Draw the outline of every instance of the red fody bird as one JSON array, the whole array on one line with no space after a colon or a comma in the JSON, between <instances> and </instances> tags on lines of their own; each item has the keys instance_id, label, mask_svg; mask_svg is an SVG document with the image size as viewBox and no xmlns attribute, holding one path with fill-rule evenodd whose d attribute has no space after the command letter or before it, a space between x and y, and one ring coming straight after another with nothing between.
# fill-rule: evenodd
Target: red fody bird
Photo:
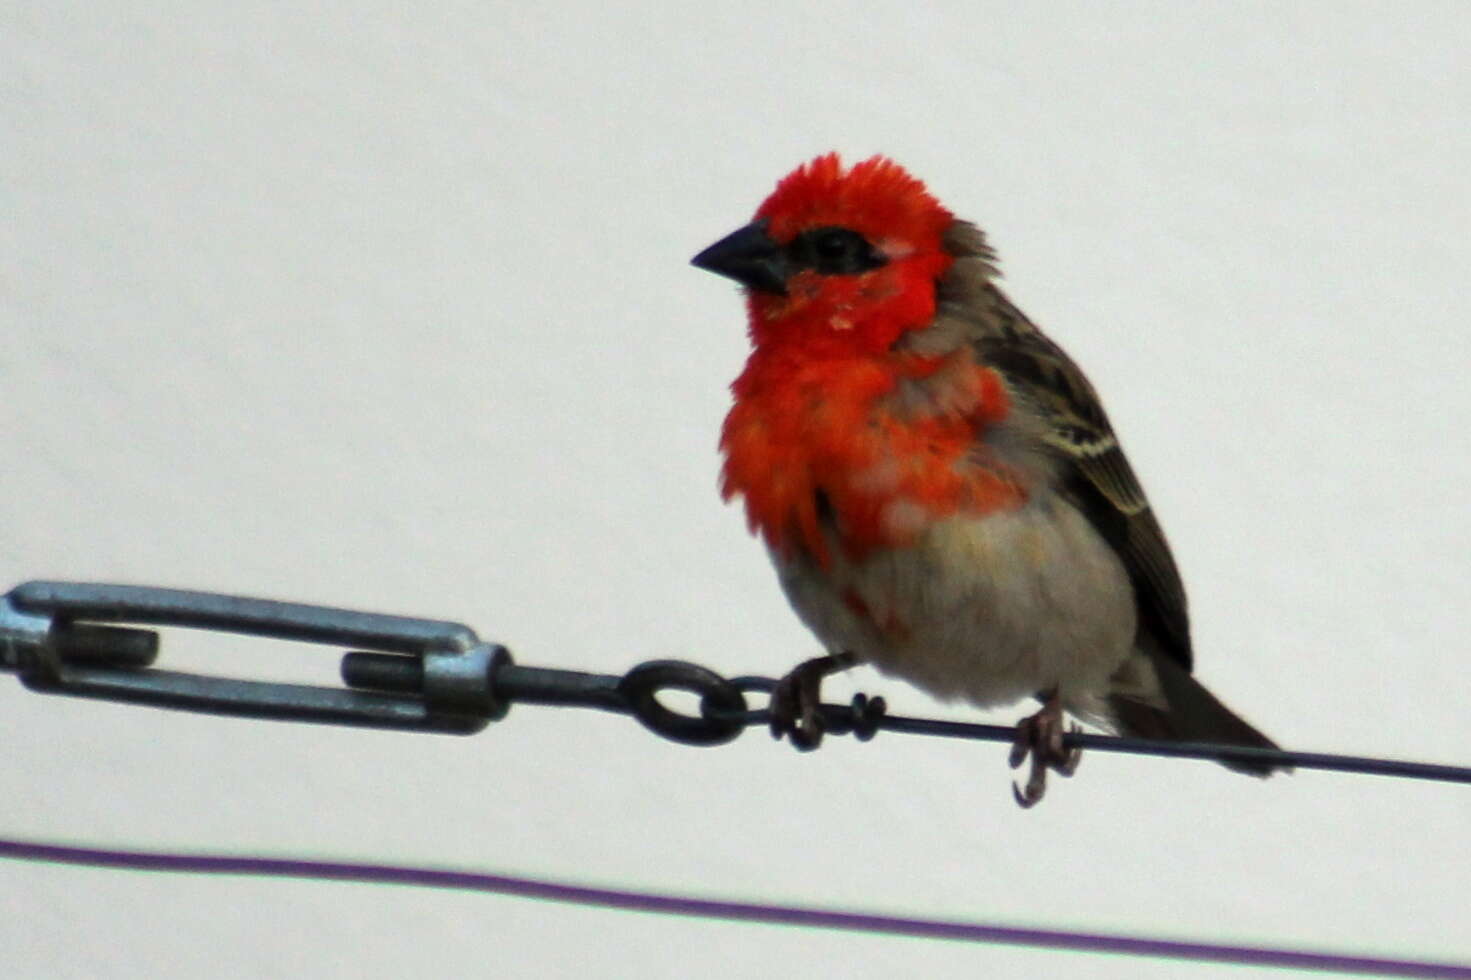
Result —
<instances>
[{"instance_id":1,"label":"red fody bird","mask_svg":"<svg viewBox=\"0 0 1471 980\"><path fill-rule=\"evenodd\" d=\"M772 698L773 731L808 749L820 740L819 690L822 676L863 661L945 699L995 707L1035 695L1044 708L1019 724L1012 766L1032 757L1031 777L1016 799L1026 807L1042 798L1048 767L1070 775L1078 755L1063 748L1064 711L1107 730L1138 736L1276 748L1194 679L1185 592L1163 533L1090 385L1076 365L999 291L994 254L977 226L954 218L917 180L887 158L874 157L847 168L830 153L784 177L749 224L699 254L693 263L745 285L752 353L732 388L735 401L723 427L723 494L743 498L750 525L765 540L793 609L831 652L789 673ZM1236 760L1230 768L1266 776L1271 764Z\"/></svg>"}]
</instances>

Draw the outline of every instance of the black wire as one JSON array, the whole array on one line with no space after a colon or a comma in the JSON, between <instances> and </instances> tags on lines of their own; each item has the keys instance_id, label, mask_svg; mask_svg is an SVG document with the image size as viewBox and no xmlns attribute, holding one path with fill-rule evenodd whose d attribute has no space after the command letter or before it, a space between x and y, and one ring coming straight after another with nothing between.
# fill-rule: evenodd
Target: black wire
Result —
<instances>
[{"instance_id":1,"label":"black wire","mask_svg":"<svg viewBox=\"0 0 1471 980\"><path fill-rule=\"evenodd\" d=\"M734 740L751 725L771 725L769 706L752 710L746 695L770 696L780 684L770 677L727 677L699 664L673 660L647 661L620 675L518 665L504 647L480 640L468 627L455 623L216 594L140 586L36 581L22 584L0 598L0 670L14 670L29 690L215 714L470 735L501 719L515 703L587 708L631 715L652 732L683 744L713 746ZM186 627L350 648L340 661L344 688L267 682L157 669L152 666L160 645L156 632L133 625ZM1064 747L1251 765L1255 768L1311 769L1471 784L1471 768L1378 758L1069 732L1063 735ZM1017 731L1011 727L887 715L883 700L859 694L847 705L823 704L816 709L826 732L868 738L879 731L1013 743ZM660 698L671 691L699 698L699 711L689 714L669 708ZM799 748L816 748L822 732L788 731ZM819 666L838 662L830 657L807 662Z\"/></svg>"},{"instance_id":2,"label":"black wire","mask_svg":"<svg viewBox=\"0 0 1471 980\"><path fill-rule=\"evenodd\" d=\"M1197 759L1223 763L1264 763L1284 769L1311 769L1471 785L1471 767L1348 755L1097 734L1073 730L1063 734L1063 747L1161 757ZM865 740L878 731L1014 744L1018 730L1011 726L889 715L883 699L857 694L849 705L823 704L818 708L829 734L854 734ZM743 676L729 682L743 692L772 692L779 682L767 677ZM739 722L747 726L769 726L771 717L770 709L757 709L740 714Z\"/></svg>"},{"instance_id":3,"label":"black wire","mask_svg":"<svg viewBox=\"0 0 1471 980\"><path fill-rule=\"evenodd\" d=\"M1229 746L1210 743L1174 742L1133 737L1071 732L1063 736L1064 747L1088 748L1099 751L1228 762L1264 762L1291 768L1324 770L1467 784L1471 784L1471 768L1391 759L1287 750ZM881 730L923 735L991 741L1010 742L1015 739L1015 727L966 723L886 715L876 725Z\"/></svg>"}]
</instances>

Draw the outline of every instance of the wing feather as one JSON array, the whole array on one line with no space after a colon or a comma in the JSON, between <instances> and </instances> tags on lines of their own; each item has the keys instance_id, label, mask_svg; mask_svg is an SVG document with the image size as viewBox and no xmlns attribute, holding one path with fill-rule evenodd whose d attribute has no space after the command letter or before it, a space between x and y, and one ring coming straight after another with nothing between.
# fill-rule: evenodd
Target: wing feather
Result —
<instances>
[{"instance_id":1,"label":"wing feather","mask_svg":"<svg viewBox=\"0 0 1471 980\"><path fill-rule=\"evenodd\" d=\"M1148 631L1156 647L1189 671L1193 661L1186 594L1169 546L1141 485L1120 446L1096 392L1077 365L990 282L989 268L977 268L970 284L950 285L950 302L941 305L952 319L967 322L966 333L980 360L1002 373L1015 396L1025 400L1043 421L1042 439L1053 449L1061 465L1062 491L1079 507L1119 555L1135 588L1141 631ZM946 301L946 283L941 283L941 298Z\"/></svg>"}]
</instances>

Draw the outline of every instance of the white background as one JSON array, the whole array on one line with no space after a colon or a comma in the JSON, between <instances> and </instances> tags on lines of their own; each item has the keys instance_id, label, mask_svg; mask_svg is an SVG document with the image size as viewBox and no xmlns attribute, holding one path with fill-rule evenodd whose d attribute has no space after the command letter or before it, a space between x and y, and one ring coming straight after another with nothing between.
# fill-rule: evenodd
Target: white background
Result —
<instances>
[{"instance_id":1,"label":"white background","mask_svg":"<svg viewBox=\"0 0 1471 980\"><path fill-rule=\"evenodd\" d=\"M5 4L0 10L0 322L5 461L0 587L38 576L192 587L463 620L532 664L618 672L648 657L687 657L728 673L779 673L818 650L782 601L761 549L716 495L716 435L746 349L736 289L685 264L695 251L742 223L780 175L821 151L890 152L999 245L1011 295L1074 354L1099 387L1169 532L1191 592L1201 678L1254 722L1291 747L1471 763L1466 649L1471 637L1471 519L1467 513L1471 11L1464 3L841 6L745 3L554 6L490 2L433 5ZM1001 746L890 736L801 756L755 732L721 750L678 748L613 715L529 707L469 740L270 724L43 697L0 683L0 834L65 842L418 863L695 895L1066 928L1470 961L1467 788L1308 772L1259 784L1208 764L1092 755L1032 813L1012 804ZM1179 964L693 921L415 889L145 875L14 864L0 866L0 948L8 977L844 975L1179 977ZM332 676L327 652L282 656L250 640L170 636L169 662L257 676ZM884 693L905 714L947 712L903 684L860 670L828 691Z\"/></svg>"}]
</instances>

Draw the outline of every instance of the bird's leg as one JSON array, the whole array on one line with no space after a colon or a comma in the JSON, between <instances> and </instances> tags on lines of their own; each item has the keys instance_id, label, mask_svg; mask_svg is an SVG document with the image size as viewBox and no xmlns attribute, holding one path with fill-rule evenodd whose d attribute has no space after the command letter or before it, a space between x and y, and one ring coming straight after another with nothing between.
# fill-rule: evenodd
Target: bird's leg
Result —
<instances>
[{"instance_id":1,"label":"bird's leg","mask_svg":"<svg viewBox=\"0 0 1471 980\"><path fill-rule=\"evenodd\" d=\"M807 660L795 667L779 681L770 696L770 729L774 738L780 739L785 733L796 748L803 751L815 749L821 742L824 731L824 723L820 712L822 680L828 675L848 669L857 663L856 656L848 651Z\"/></svg>"},{"instance_id":2,"label":"bird's leg","mask_svg":"<svg viewBox=\"0 0 1471 980\"><path fill-rule=\"evenodd\" d=\"M1040 697L1044 703L1042 710L1018 722L1016 738L1009 758L1011 768L1018 768L1030 754L1032 758L1031 772L1024 791L1013 784L1014 797L1021 807L1029 808L1041 800L1045 792L1047 769L1051 768L1063 776L1071 776L1076 769L1081 755L1081 748L1068 749L1064 747L1063 736L1069 730L1065 723L1060 696L1055 689ZM1070 731L1081 731L1076 725Z\"/></svg>"}]
</instances>

